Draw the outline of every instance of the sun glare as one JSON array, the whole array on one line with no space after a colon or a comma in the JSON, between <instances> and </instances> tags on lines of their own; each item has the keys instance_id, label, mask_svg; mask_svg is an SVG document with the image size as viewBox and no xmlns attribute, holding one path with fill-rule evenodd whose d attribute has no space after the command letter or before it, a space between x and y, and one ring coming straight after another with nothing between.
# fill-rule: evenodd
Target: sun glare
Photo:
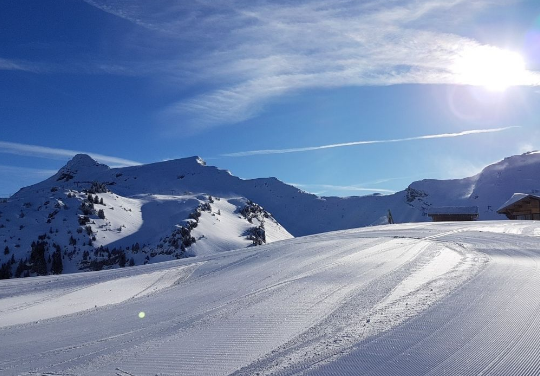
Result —
<instances>
[{"instance_id":1,"label":"sun glare","mask_svg":"<svg viewBox=\"0 0 540 376\"><path fill-rule=\"evenodd\" d=\"M459 83L469 85L483 86L489 90L496 91L503 91L511 86L522 84L526 73L525 63L522 57L517 53L500 49L493 47L478 47L466 51L456 58L453 68L454 72L457 76Z\"/></svg>"}]
</instances>

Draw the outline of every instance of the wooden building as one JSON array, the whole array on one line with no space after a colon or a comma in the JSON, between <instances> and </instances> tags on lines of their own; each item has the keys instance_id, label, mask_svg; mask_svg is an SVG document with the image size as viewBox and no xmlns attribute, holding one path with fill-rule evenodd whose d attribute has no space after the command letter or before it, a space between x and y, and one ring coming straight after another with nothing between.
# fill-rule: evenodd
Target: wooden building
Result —
<instances>
[{"instance_id":1,"label":"wooden building","mask_svg":"<svg viewBox=\"0 0 540 376\"><path fill-rule=\"evenodd\" d=\"M478 219L478 206L459 207L461 206L450 206L448 207L433 207L428 210L427 215L435 222L462 221L473 221Z\"/></svg>"},{"instance_id":2,"label":"wooden building","mask_svg":"<svg viewBox=\"0 0 540 376\"><path fill-rule=\"evenodd\" d=\"M515 193L512 197L497 210L497 213L506 215L507 219L518 220L540 220L540 196L529 194L519 193Z\"/></svg>"}]
</instances>

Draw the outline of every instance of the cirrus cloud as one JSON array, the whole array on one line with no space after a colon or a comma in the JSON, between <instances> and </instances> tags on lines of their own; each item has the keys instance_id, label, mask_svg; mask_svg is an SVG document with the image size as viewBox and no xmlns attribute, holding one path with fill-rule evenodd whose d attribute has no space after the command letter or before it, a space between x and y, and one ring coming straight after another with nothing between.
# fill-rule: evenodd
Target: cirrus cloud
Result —
<instances>
[{"instance_id":1,"label":"cirrus cloud","mask_svg":"<svg viewBox=\"0 0 540 376\"><path fill-rule=\"evenodd\" d=\"M179 86L205 87L195 95L189 95L163 109L161 116L169 124L187 124L199 129L243 121L257 116L269 102L285 95L308 89L353 86L411 84L468 84L452 68L457 59L472 50L493 49L498 47L484 45L473 39L446 32L457 20L469 20L487 7L505 4L515 0L496 1L436 0L415 1L373 0L359 2L350 0L296 1L199 0L192 2L179 2L168 0L133 2L102 0L85 0L88 4L133 23L142 29L136 37L150 54L158 52L162 59L166 50L167 60L159 71L164 80ZM529 71L521 85L540 85L540 74Z\"/></svg>"}]
</instances>

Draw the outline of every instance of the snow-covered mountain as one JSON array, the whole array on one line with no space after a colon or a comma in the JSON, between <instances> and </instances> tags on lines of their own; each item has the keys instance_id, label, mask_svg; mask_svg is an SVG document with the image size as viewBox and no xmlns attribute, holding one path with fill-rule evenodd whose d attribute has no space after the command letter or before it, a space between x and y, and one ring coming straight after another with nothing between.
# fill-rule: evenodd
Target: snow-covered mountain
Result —
<instances>
[{"instance_id":1,"label":"snow-covered mountain","mask_svg":"<svg viewBox=\"0 0 540 376\"><path fill-rule=\"evenodd\" d=\"M475 176L462 179L450 180L424 180L412 183L408 189L412 193L412 197L417 197L410 203L423 211L430 206L477 206L479 210L479 220L506 219L504 215L496 214L497 209L516 193L538 194L540 190L540 152L536 151L509 157L501 161L488 166Z\"/></svg>"},{"instance_id":2,"label":"snow-covered mountain","mask_svg":"<svg viewBox=\"0 0 540 376\"><path fill-rule=\"evenodd\" d=\"M174 171L174 180L183 180L182 174L192 177L203 162L199 159L193 158L133 170L113 169L98 163L86 155L77 155L53 176L45 181L21 190L10 198L0 202L0 258L2 266L0 277L68 273L83 270L96 270L165 261L191 256L199 256L286 239L293 237L264 208L244 197L231 193L221 197L173 186L171 177Z\"/></svg>"},{"instance_id":3,"label":"snow-covered mountain","mask_svg":"<svg viewBox=\"0 0 540 376\"><path fill-rule=\"evenodd\" d=\"M538 193L540 189L540 152L532 152L507 158L486 168L476 176L453 180L425 180L414 182L406 189L391 195L377 195L358 197L319 197L272 178L245 180L205 163L200 157L194 157L125 168L110 168L85 155L77 155L53 176L38 184L23 189L0 203L0 248L0 261L15 274L21 260L34 265L38 256L43 264L41 253L45 254L47 265L39 268L50 271L58 254L62 255L64 272L129 264L139 264L244 247L253 244L318 233L387 223L387 215L390 210L396 223L428 221L427 209L437 206L479 206L479 220L505 218L495 212L513 193ZM44 251L40 242L48 243Z\"/></svg>"}]
</instances>

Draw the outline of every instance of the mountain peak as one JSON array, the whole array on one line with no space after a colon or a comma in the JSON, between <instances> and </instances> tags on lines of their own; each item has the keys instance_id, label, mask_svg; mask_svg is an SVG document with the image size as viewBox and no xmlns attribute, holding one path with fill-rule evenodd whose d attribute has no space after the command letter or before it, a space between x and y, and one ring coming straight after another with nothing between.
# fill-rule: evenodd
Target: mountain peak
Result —
<instances>
[{"instance_id":1,"label":"mountain peak","mask_svg":"<svg viewBox=\"0 0 540 376\"><path fill-rule=\"evenodd\" d=\"M202 166L206 166L206 161L205 161L199 156L190 156L192 157L188 157L177 159L177 161L187 162L190 163L194 163L198 164Z\"/></svg>"},{"instance_id":2,"label":"mountain peak","mask_svg":"<svg viewBox=\"0 0 540 376\"><path fill-rule=\"evenodd\" d=\"M76 170L80 168L81 167L86 167L99 166L100 164L95 160L93 158L86 154L77 154L63 167L72 170Z\"/></svg>"},{"instance_id":3,"label":"mountain peak","mask_svg":"<svg viewBox=\"0 0 540 376\"><path fill-rule=\"evenodd\" d=\"M106 170L110 168L107 165L101 164L88 155L86 154L76 154L65 166L61 168L55 176L57 181L63 180L64 181L68 181L72 179L79 171L100 169L98 170Z\"/></svg>"}]
</instances>

